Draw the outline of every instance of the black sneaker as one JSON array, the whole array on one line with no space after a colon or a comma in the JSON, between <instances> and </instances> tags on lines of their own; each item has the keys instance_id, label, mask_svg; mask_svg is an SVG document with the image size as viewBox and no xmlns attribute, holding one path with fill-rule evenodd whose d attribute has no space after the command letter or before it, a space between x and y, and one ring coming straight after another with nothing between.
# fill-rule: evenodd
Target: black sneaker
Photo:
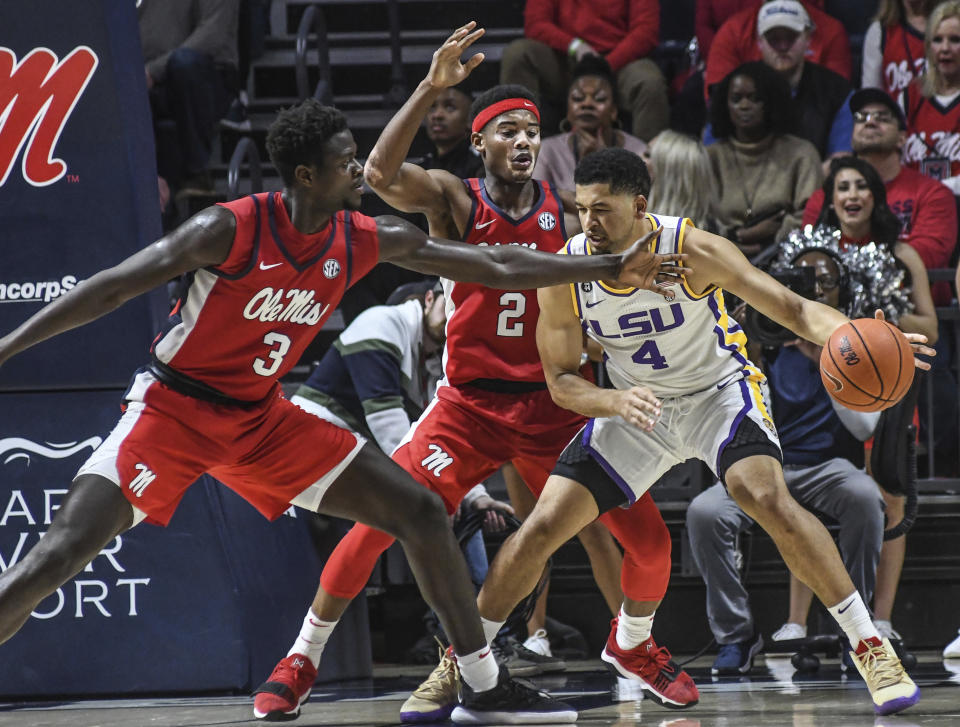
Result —
<instances>
[{"instance_id":1,"label":"black sneaker","mask_svg":"<svg viewBox=\"0 0 960 727\"><path fill-rule=\"evenodd\" d=\"M510 677L527 677L539 675L544 671L539 662L522 656L518 651L522 646L517 640L509 636L502 635L495 638L491 645L491 649L499 665L505 666Z\"/></svg>"},{"instance_id":2,"label":"black sneaker","mask_svg":"<svg viewBox=\"0 0 960 727\"><path fill-rule=\"evenodd\" d=\"M458 724L547 724L572 723L576 721L578 714L574 708L547 695L511 679L501 664L497 685L492 689L481 692L474 692L464 680L461 686L461 703L452 711L451 720Z\"/></svg>"},{"instance_id":3,"label":"black sneaker","mask_svg":"<svg viewBox=\"0 0 960 727\"><path fill-rule=\"evenodd\" d=\"M539 674L557 673L566 671L566 662L559 657L544 655L527 648L524 644L518 643L513 646L515 654L519 658L533 663L539 666Z\"/></svg>"}]
</instances>

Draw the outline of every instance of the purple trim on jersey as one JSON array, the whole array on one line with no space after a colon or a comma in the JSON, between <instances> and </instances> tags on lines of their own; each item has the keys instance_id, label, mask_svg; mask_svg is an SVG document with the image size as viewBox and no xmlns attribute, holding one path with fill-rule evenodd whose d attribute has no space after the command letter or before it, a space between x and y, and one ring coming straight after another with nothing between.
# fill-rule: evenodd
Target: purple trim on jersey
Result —
<instances>
[{"instance_id":1,"label":"purple trim on jersey","mask_svg":"<svg viewBox=\"0 0 960 727\"><path fill-rule=\"evenodd\" d=\"M552 182L546 182L550 191L557 203L559 218L558 222L559 222L562 239L568 239L567 231L565 227L564 210L563 203L559 195L555 186Z\"/></svg>"},{"instance_id":2,"label":"purple trim on jersey","mask_svg":"<svg viewBox=\"0 0 960 727\"><path fill-rule=\"evenodd\" d=\"M276 224L276 211L275 194L270 194L267 198L267 206L269 227L275 242L283 255L298 272L303 272L327 254L336 239L337 220L335 215L331 217L330 228L327 239L319 252L301 265L288 251L279 234Z\"/></svg>"},{"instance_id":3,"label":"purple trim on jersey","mask_svg":"<svg viewBox=\"0 0 960 727\"><path fill-rule=\"evenodd\" d=\"M539 196L532 206L530 211L520 218L515 220L492 201L487 192L483 178L479 180L479 187L482 198L487 205L506 221L515 226L520 224L539 212L546 200L546 194L541 183L537 179L532 180L536 185Z\"/></svg>"},{"instance_id":4,"label":"purple trim on jersey","mask_svg":"<svg viewBox=\"0 0 960 727\"><path fill-rule=\"evenodd\" d=\"M260 243L261 213L259 199L254 195L249 196L253 200L255 213L255 233L252 248L252 253L246 267L236 274L228 274L219 270L214 266L207 267L206 270L219 277L229 280L237 280L248 274L254 267L258 259ZM186 291L183 298L186 299Z\"/></svg>"},{"instance_id":5,"label":"purple trim on jersey","mask_svg":"<svg viewBox=\"0 0 960 727\"><path fill-rule=\"evenodd\" d=\"M590 439L592 432L595 419L591 418L585 426L582 443L584 447L603 469L614 482L623 492L631 506L636 500L636 496L632 489L622 477L620 476L612 465L590 445Z\"/></svg>"},{"instance_id":6,"label":"purple trim on jersey","mask_svg":"<svg viewBox=\"0 0 960 727\"><path fill-rule=\"evenodd\" d=\"M718 450L717 456L715 473L720 474L720 461L725 448L734 437L736 432L747 413L753 405L749 392L749 388L745 379L740 379L739 384L744 402L744 406L740 409L733 422L727 436L721 444Z\"/></svg>"},{"instance_id":7,"label":"purple trim on jersey","mask_svg":"<svg viewBox=\"0 0 960 727\"><path fill-rule=\"evenodd\" d=\"M721 327L719 321L721 316L715 296L710 295L708 305L713 313L717 322L713 330L717 334L720 347L731 352L736 360L745 368L749 367L750 363L741 353L737 344L733 343L729 344L725 343L725 333Z\"/></svg>"},{"instance_id":8,"label":"purple trim on jersey","mask_svg":"<svg viewBox=\"0 0 960 727\"><path fill-rule=\"evenodd\" d=\"M660 249L660 245L663 237L661 233L657 238L655 242L654 252L659 254L663 254ZM654 229L661 227L661 223L659 219L652 213L648 213L650 217L654 220L655 225Z\"/></svg>"},{"instance_id":9,"label":"purple trim on jersey","mask_svg":"<svg viewBox=\"0 0 960 727\"><path fill-rule=\"evenodd\" d=\"M466 226L460 240L466 242L472 231L475 222L478 205L476 192L472 187L470 183L471 180L462 180L467 188L471 201L471 207Z\"/></svg>"},{"instance_id":10,"label":"purple trim on jersey","mask_svg":"<svg viewBox=\"0 0 960 727\"><path fill-rule=\"evenodd\" d=\"M676 228L675 232L675 236L674 245L672 252L678 252L679 250L681 233L682 233L684 226L684 222L685 218L680 218L680 221Z\"/></svg>"},{"instance_id":11,"label":"purple trim on jersey","mask_svg":"<svg viewBox=\"0 0 960 727\"><path fill-rule=\"evenodd\" d=\"M579 318L581 318L581 325L586 330L584 318L584 302L581 296L581 288L580 290L581 283L571 283L574 289L577 308L576 312Z\"/></svg>"}]
</instances>

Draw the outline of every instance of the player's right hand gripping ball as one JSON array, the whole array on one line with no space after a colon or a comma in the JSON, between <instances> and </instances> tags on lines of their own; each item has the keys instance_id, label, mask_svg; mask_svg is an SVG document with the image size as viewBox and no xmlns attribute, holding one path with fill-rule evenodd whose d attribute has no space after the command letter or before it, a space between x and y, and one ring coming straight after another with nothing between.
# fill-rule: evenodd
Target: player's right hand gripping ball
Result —
<instances>
[{"instance_id":1,"label":"player's right hand gripping ball","mask_svg":"<svg viewBox=\"0 0 960 727\"><path fill-rule=\"evenodd\" d=\"M821 354L820 361L821 378L826 389L837 402L850 409L869 412L883 410L899 402L911 387L915 371L914 357L911 345L900 330L888 322L872 318L860 318L841 325L831 335Z\"/></svg>"}]
</instances>

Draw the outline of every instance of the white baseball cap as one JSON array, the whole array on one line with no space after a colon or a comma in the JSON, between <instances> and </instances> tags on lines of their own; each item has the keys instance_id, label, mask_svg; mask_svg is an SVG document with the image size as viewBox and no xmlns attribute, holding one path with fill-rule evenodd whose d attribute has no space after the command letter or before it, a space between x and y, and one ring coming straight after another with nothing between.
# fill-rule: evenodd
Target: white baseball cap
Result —
<instances>
[{"instance_id":1,"label":"white baseball cap","mask_svg":"<svg viewBox=\"0 0 960 727\"><path fill-rule=\"evenodd\" d=\"M774 0L763 5L759 11L757 24L758 34L762 35L775 27L786 27L799 33L814 26L806 10L798 0Z\"/></svg>"}]
</instances>

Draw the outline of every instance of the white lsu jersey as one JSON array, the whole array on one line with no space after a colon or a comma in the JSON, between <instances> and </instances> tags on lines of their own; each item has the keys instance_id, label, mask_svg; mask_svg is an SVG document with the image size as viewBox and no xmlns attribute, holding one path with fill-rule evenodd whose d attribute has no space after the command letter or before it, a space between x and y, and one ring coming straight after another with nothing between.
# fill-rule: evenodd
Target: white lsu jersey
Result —
<instances>
[{"instance_id":1,"label":"white lsu jersey","mask_svg":"<svg viewBox=\"0 0 960 727\"><path fill-rule=\"evenodd\" d=\"M633 288L617 289L601 281L570 284L573 305L586 333L603 347L608 374L616 388L625 389L636 385L648 387L658 397L673 397L692 394L713 388L720 388L733 381L746 379L752 389L764 382L763 374L747 359L745 334L737 322L727 314L722 289L712 287L697 296L684 282L674 285L675 297L671 302L655 292ZM648 214L647 218L654 228L663 227L650 248L660 254L681 253L685 233L694 226L689 219ZM585 235L579 234L568 241L559 254L584 255L592 254Z\"/></svg>"}]
</instances>

